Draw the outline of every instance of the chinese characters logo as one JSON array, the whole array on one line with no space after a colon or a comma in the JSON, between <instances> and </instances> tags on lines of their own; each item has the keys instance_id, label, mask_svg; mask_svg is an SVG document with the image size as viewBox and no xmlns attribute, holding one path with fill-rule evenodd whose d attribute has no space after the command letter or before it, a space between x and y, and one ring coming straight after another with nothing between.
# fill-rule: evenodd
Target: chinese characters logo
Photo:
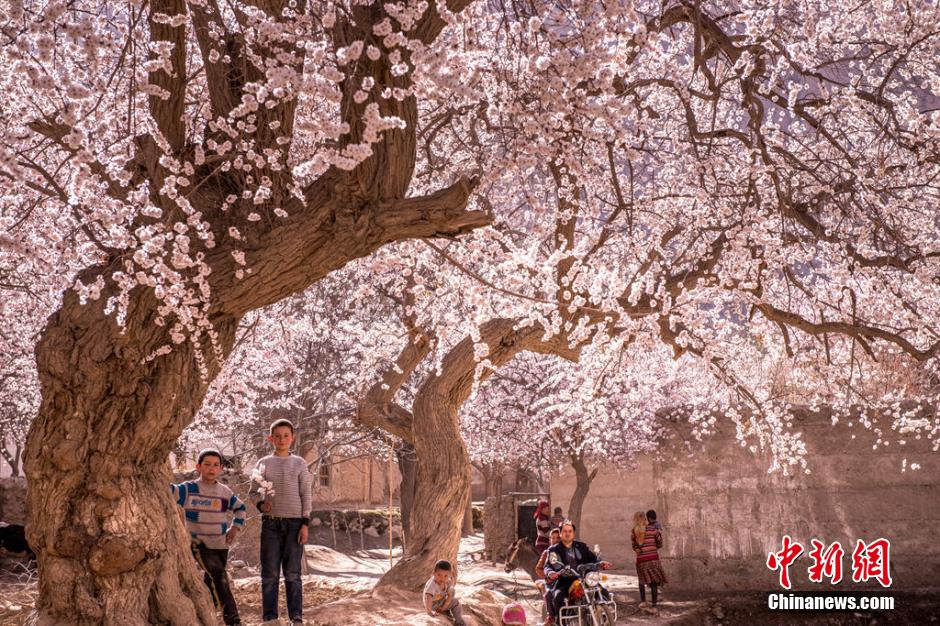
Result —
<instances>
[{"instance_id":1,"label":"chinese characters logo","mask_svg":"<svg viewBox=\"0 0 940 626\"><path fill-rule=\"evenodd\" d=\"M892 585L889 568L890 558L890 541L880 538L868 543L858 540L851 556L852 582L863 583L873 579L886 588ZM808 567L809 580L814 583L822 583L824 579L829 579L834 586L843 580L843 559L845 552L841 544L837 541L828 546L818 539L811 539L812 549L807 553L813 563ZM803 545L792 540L789 535L784 535L782 543L782 549L777 552L769 552L766 564L771 571L779 571L779 585L787 590L792 588L789 568L805 551Z\"/></svg>"}]
</instances>

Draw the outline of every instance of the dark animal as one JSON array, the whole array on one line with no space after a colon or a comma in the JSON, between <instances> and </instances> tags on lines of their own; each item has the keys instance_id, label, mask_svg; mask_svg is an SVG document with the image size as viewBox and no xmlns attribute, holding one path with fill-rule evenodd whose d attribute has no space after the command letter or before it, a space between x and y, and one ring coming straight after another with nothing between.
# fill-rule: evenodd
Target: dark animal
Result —
<instances>
[{"instance_id":1,"label":"dark animal","mask_svg":"<svg viewBox=\"0 0 940 626\"><path fill-rule=\"evenodd\" d=\"M513 542L507 550L507 556L504 570L508 573L518 567L525 571L534 581L542 579L535 573L535 568L540 556L534 547L527 538L520 538Z\"/></svg>"},{"instance_id":2,"label":"dark animal","mask_svg":"<svg viewBox=\"0 0 940 626\"><path fill-rule=\"evenodd\" d=\"M35 554L29 546L26 539L24 526L15 524L0 525L0 556L16 558L28 558L32 560L36 558Z\"/></svg>"}]
</instances>

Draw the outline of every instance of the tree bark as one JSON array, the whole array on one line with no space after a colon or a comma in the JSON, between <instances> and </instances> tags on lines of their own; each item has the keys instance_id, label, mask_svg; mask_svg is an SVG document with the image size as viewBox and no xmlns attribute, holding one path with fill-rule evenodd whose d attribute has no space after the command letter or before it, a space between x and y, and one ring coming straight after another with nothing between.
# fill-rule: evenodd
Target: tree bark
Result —
<instances>
[{"instance_id":1,"label":"tree bark","mask_svg":"<svg viewBox=\"0 0 940 626\"><path fill-rule=\"evenodd\" d=\"M579 456L573 456L571 466L575 470L576 480L576 485L570 501L568 512L568 517L576 526L580 526L580 522L584 503L588 494L593 480L597 476L598 468L588 471L583 459Z\"/></svg>"},{"instance_id":2,"label":"tree bark","mask_svg":"<svg viewBox=\"0 0 940 626\"><path fill-rule=\"evenodd\" d=\"M149 291L138 290L123 330L104 310L104 298L82 306L74 292L66 292L61 308L51 317L35 352L43 391L40 409L29 433L26 456L27 482L28 540L39 557L39 610L29 623L38 624L207 624L216 624L215 611L189 552L189 541L176 506L170 498L168 456L182 429L189 423L206 393L207 382L200 377L192 343L185 342L170 353L146 362L145 357L169 340L167 328L153 323L157 308ZM223 351L230 349L238 319L221 316L214 321ZM218 364L213 364L209 376L217 374Z\"/></svg>"},{"instance_id":3,"label":"tree bark","mask_svg":"<svg viewBox=\"0 0 940 626\"><path fill-rule=\"evenodd\" d=\"M433 378L425 382L418 394L413 409L415 428L414 444L416 455L414 502L410 517L410 529L405 548L405 555L379 582L379 586L392 585L417 590L427 578L435 562L440 559L455 561L460 538L463 516L469 497L469 459L459 432L456 405L447 399L441 379Z\"/></svg>"}]
</instances>

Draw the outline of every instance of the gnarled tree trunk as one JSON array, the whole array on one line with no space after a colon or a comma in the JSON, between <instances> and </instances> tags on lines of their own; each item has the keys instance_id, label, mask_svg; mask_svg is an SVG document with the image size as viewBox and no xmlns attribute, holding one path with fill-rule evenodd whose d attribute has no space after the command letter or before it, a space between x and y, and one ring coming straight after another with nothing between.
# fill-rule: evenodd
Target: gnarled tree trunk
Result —
<instances>
[{"instance_id":1,"label":"gnarled tree trunk","mask_svg":"<svg viewBox=\"0 0 940 626\"><path fill-rule=\"evenodd\" d=\"M215 612L189 553L189 539L169 494L168 454L183 428L191 419L206 393L206 382L200 378L192 344L183 343L170 353L146 362L145 357L169 340L167 329L153 322L156 306L147 292L140 291L129 313L124 330L103 309L103 299L82 306L75 293L67 293L58 312L51 317L35 352L43 391L40 411L30 431L27 448L29 542L39 556L41 613L35 623L180 624L216 623ZM222 349L230 349L238 319L230 316L214 320Z\"/></svg>"},{"instance_id":2,"label":"gnarled tree trunk","mask_svg":"<svg viewBox=\"0 0 940 626\"><path fill-rule=\"evenodd\" d=\"M418 393L413 408L416 462L414 502L410 518L410 531L405 548L405 558L398 562L380 581L380 585L390 584L417 590L424 582L438 559L455 560L459 543L463 517L469 498L469 458L460 435L457 417L457 407L448 397L446 384L442 378L428 380Z\"/></svg>"},{"instance_id":3,"label":"gnarled tree trunk","mask_svg":"<svg viewBox=\"0 0 940 626\"><path fill-rule=\"evenodd\" d=\"M470 498L470 463L460 432L458 411L472 390L475 366L473 343L468 337L456 345L443 360L440 376L433 374L422 383L415 398L412 415L412 436L416 454L415 499L411 517L411 532L406 546L405 557L381 578L378 586L396 586L417 590L426 580L438 559L456 560L464 517ZM537 325L516 329L517 319L495 319L481 325L481 339L491 348L487 357L495 370L524 350L553 354L575 360L578 353L569 349L565 340L542 340L545 331ZM490 369L481 375L485 379L494 371Z\"/></svg>"}]
</instances>

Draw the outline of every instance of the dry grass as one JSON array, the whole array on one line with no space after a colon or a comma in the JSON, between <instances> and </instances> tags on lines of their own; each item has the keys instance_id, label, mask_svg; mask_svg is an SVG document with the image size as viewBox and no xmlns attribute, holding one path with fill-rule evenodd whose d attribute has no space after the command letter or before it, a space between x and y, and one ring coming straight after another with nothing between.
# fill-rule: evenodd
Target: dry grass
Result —
<instances>
[{"instance_id":1,"label":"dry grass","mask_svg":"<svg viewBox=\"0 0 940 626\"><path fill-rule=\"evenodd\" d=\"M37 586L35 581L24 585L0 583L0 626L21 626L32 609L37 595Z\"/></svg>"}]
</instances>

